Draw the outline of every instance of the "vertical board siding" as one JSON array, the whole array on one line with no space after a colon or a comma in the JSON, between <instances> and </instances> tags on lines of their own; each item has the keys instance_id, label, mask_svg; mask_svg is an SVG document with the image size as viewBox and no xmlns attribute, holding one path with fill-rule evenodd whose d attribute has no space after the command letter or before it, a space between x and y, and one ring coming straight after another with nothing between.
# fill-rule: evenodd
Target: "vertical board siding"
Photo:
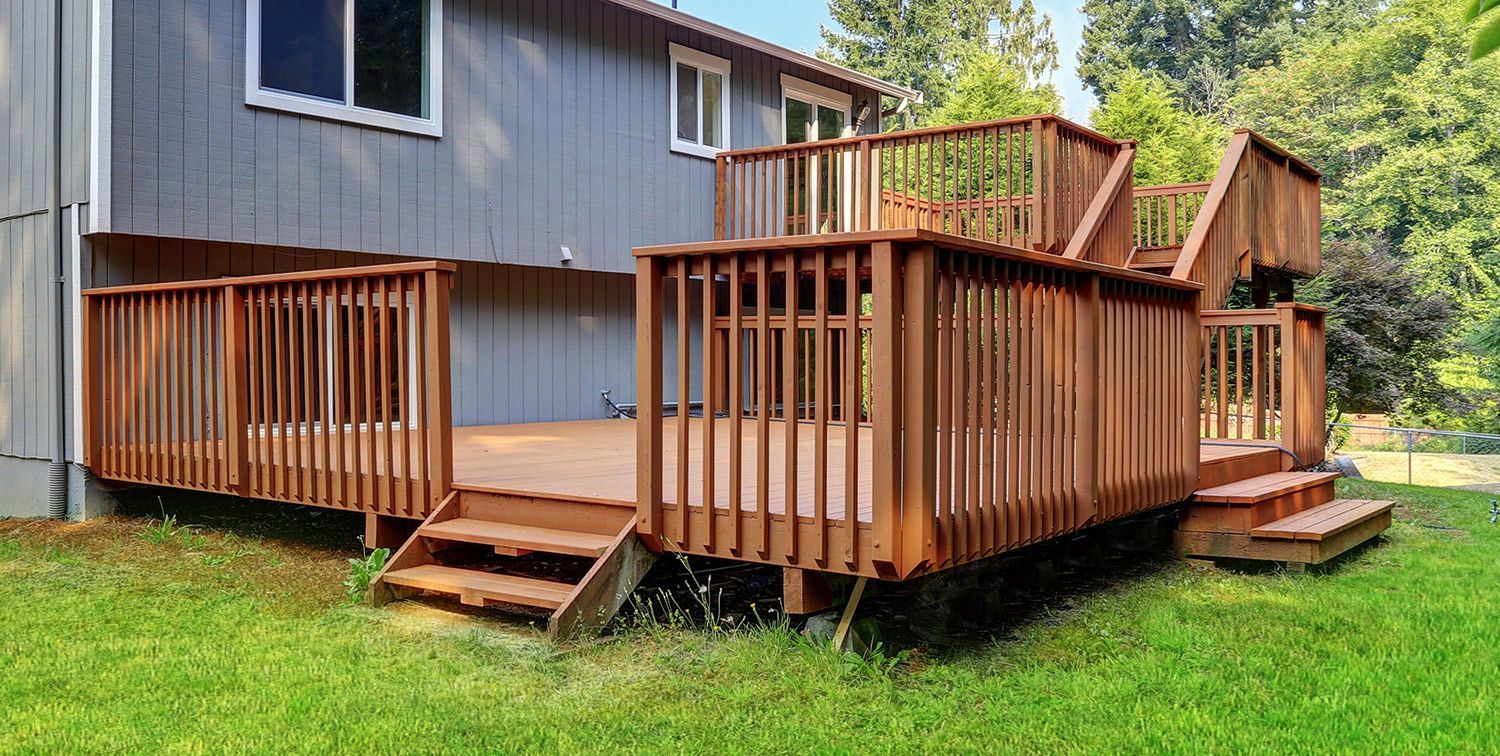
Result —
<instances>
[{"instance_id":1,"label":"vertical board siding","mask_svg":"<svg viewBox=\"0 0 1500 756\"><path fill-rule=\"evenodd\" d=\"M46 210L50 175L50 135L53 71L51 48L52 32L49 2L7 2L0 9L0 219ZM88 107L90 0L66 0L64 8L63 122L65 126L63 149L63 203L68 204L88 199Z\"/></svg>"},{"instance_id":2,"label":"vertical board siding","mask_svg":"<svg viewBox=\"0 0 1500 756\"><path fill-rule=\"evenodd\" d=\"M444 136L432 139L247 107L244 103L246 18L244 0L143 0L116 5L114 18L113 165L110 229L123 233L525 265L556 265L562 244L571 247L579 270L630 272L632 246L710 238L713 232L713 161L670 151L668 42L678 43L731 59L732 147L774 144L781 139L780 74L786 73L845 91L879 109L877 93L599 0L448 0L444 4Z\"/></svg>"},{"instance_id":3,"label":"vertical board siding","mask_svg":"<svg viewBox=\"0 0 1500 756\"><path fill-rule=\"evenodd\" d=\"M0 222L0 455L39 458L49 457L54 439L53 407L58 398L59 379L54 369L55 347L52 336L53 315L51 273L53 263L49 247L50 223L48 214L35 214Z\"/></svg>"},{"instance_id":4,"label":"vertical board siding","mask_svg":"<svg viewBox=\"0 0 1500 756\"><path fill-rule=\"evenodd\" d=\"M634 295L630 277L618 274L463 262L455 276L451 315L454 424L474 425L590 419L608 416L600 391L610 389L616 402L634 402ZM398 262L396 258L375 255L114 235L92 236L92 286L97 287L312 270ZM45 291L45 267L32 280L14 276L5 291L32 298ZM695 284L691 312L696 316L701 290ZM699 383L690 386L696 400ZM667 326L675 333L675 316Z\"/></svg>"}]
</instances>

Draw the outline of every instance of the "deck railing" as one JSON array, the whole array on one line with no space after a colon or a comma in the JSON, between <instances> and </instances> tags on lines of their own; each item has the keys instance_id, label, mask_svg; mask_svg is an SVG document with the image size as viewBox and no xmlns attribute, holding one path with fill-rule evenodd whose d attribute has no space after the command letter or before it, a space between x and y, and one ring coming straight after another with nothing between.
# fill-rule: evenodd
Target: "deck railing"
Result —
<instances>
[{"instance_id":1,"label":"deck railing","mask_svg":"<svg viewBox=\"0 0 1500 756\"><path fill-rule=\"evenodd\" d=\"M1187 496L1196 480L1198 286L1105 266L930 232L895 231L804 239L705 243L638 250L638 531L672 549L708 555L746 554L789 566L889 577L963 563ZM665 401L689 408L702 398L703 412L689 417L666 417Z\"/></svg>"},{"instance_id":2,"label":"deck railing","mask_svg":"<svg viewBox=\"0 0 1500 756\"><path fill-rule=\"evenodd\" d=\"M1302 304L1282 304L1267 310L1216 310L1202 313L1201 429L1203 438L1227 440L1263 440L1276 442L1294 452L1302 465L1313 465L1323 460L1326 437L1326 362L1324 344L1324 309Z\"/></svg>"},{"instance_id":3,"label":"deck railing","mask_svg":"<svg viewBox=\"0 0 1500 756\"><path fill-rule=\"evenodd\" d=\"M1056 253L1064 251L1124 144L1055 116L1048 115L719 153L717 168L717 239L743 239L889 229L914 228Z\"/></svg>"},{"instance_id":4,"label":"deck railing","mask_svg":"<svg viewBox=\"0 0 1500 756\"><path fill-rule=\"evenodd\" d=\"M84 294L85 463L98 477L409 517L423 517L442 500L452 482L448 301L454 265L429 262L88 290Z\"/></svg>"},{"instance_id":5,"label":"deck railing","mask_svg":"<svg viewBox=\"0 0 1500 756\"><path fill-rule=\"evenodd\" d=\"M1133 191L1133 245L1139 250L1167 249L1182 246L1186 240L1210 186L1208 182L1137 187Z\"/></svg>"},{"instance_id":6,"label":"deck railing","mask_svg":"<svg viewBox=\"0 0 1500 756\"><path fill-rule=\"evenodd\" d=\"M1248 277L1254 265L1314 276L1321 268L1320 173L1254 132L1237 129L1188 234L1172 276L1205 284L1205 306L1222 306L1237 278Z\"/></svg>"}]
</instances>

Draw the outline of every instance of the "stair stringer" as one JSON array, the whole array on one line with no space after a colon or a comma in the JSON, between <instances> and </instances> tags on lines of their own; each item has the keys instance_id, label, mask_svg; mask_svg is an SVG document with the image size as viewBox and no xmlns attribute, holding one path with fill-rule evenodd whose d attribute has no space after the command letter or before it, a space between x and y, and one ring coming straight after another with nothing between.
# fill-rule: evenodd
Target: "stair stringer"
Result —
<instances>
[{"instance_id":1,"label":"stair stringer","mask_svg":"<svg viewBox=\"0 0 1500 756\"><path fill-rule=\"evenodd\" d=\"M602 628L611 621L645 576L659 555L649 550L637 535L633 517L620 531L612 545L595 563L574 589L568 600L553 613L549 619L548 634L552 640L565 640Z\"/></svg>"},{"instance_id":2,"label":"stair stringer","mask_svg":"<svg viewBox=\"0 0 1500 756\"><path fill-rule=\"evenodd\" d=\"M386 575L394 571L438 562L429 545L428 541L420 536L419 529L398 549L371 583L367 599L371 605L377 607L418 594L418 590L402 586L392 585L385 581ZM460 512L459 502L460 492L453 489L423 522L423 526L456 518Z\"/></svg>"}]
</instances>

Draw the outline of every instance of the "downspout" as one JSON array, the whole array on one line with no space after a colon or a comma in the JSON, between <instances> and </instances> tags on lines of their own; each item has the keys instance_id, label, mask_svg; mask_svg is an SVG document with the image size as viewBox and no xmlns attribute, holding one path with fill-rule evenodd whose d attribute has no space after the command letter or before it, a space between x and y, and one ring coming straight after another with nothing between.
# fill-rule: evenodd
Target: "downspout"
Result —
<instances>
[{"instance_id":1,"label":"downspout","mask_svg":"<svg viewBox=\"0 0 1500 756\"><path fill-rule=\"evenodd\" d=\"M68 515L68 470L67 457L68 417L66 392L59 388L65 384L66 369L67 335L64 321L67 303L66 290L66 254L64 246L64 221L62 216L63 88L64 57L63 44L63 0L54 0L52 4L53 56L52 117L50 141L51 179L48 200L49 218L52 224L52 248L54 260L54 313L53 334L57 393L53 450L48 472L47 517L63 519Z\"/></svg>"}]
</instances>

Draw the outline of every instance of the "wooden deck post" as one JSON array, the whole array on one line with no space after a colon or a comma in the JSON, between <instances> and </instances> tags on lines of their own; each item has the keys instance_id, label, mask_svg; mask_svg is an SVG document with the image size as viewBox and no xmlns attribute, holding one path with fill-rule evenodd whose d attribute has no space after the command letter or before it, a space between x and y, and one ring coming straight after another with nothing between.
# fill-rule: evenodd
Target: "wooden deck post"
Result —
<instances>
[{"instance_id":1,"label":"wooden deck post","mask_svg":"<svg viewBox=\"0 0 1500 756\"><path fill-rule=\"evenodd\" d=\"M82 458L84 466L93 469L95 464L102 459L100 452L102 447L100 431L102 426L103 410L101 404L101 371L103 366L101 344L101 306L98 299L84 296L82 306L82 364L78 367L76 379L81 382L83 438Z\"/></svg>"},{"instance_id":2,"label":"wooden deck post","mask_svg":"<svg viewBox=\"0 0 1500 756\"><path fill-rule=\"evenodd\" d=\"M719 155L715 160L715 240L726 240L728 161L726 156Z\"/></svg>"},{"instance_id":3,"label":"wooden deck post","mask_svg":"<svg viewBox=\"0 0 1500 756\"><path fill-rule=\"evenodd\" d=\"M425 311L423 315L426 328L430 329L425 343L427 351L423 356L423 368L427 374L428 397L425 441L428 445L430 493L425 512L434 511L452 489L453 473L452 444L451 359L450 354L449 303L452 273L444 271L426 271L423 276Z\"/></svg>"},{"instance_id":4,"label":"wooden deck post","mask_svg":"<svg viewBox=\"0 0 1500 756\"><path fill-rule=\"evenodd\" d=\"M222 288L223 326L223 376L225 391L225 449L228 472L228 487L235 491L242 491L249 481L248 456L249 431L247 346L248 330L245 290L232 284Z\"/></svg>"},{"instance_id":5,"label":"wooden deck post","mask_svg":"<svg viewBox=\"0 0 1500 756\"><path fill-rule=\"evenodd\" d=\"M636 290L636 367L638 391L636 430L637 531L654 548L662 535L663 461L663 367L662 362L664 315L662 291L663 263L657 258L643 257L637 259Z\"/></svg>"},{"instance_id":6,"label":"wooden deck post","mask_svg":"<svg viewBox=\"0 0 1500 756\"><path fill-rule=\"evenodd\" d=\"M936 560L935 513L932 497L936 490L937 347L936 342L936 252L931 244L905 248L902 262L903 296L900 342L902 401L901 467L902 471L901 511L901 576L905 577L922 565Z\"/></svg>"},{"instance_id":7,"label":"wooden deck post","mask_svg":"<svg viewBox=\"0 0 1500 756\"><path fill-rule=\"evenodd\" d=\"M873 324L870 363L872 374L871 420L873 425L872 476L872 557L878 569L894 576L902 573L900 502L900 491L902 450L899 430L902 420L902 360L901 343L903 295L901 289L901 265L895 245L890 242L875 242L871 248Z\"/></svg>"},{"instance_id":8,"label":"wooden deck post","mask_svg":"<svg viewBox=\"0 0 1500 756\"><path fill-rule=\"evenodd\" d=\"M1282 445L1299 455L1299 460L1306 465L1306 460L1300 460L1301 450L1298 445L1303 421L1299 407L1303 400L1301 374L1303 367L1300 363L1295 304L1283 303L1275 307L1279 324L1281 348L1280 355L1282 376L1281 387L1282 416L1279 438Z\"/></svg>"}]
</instances>

